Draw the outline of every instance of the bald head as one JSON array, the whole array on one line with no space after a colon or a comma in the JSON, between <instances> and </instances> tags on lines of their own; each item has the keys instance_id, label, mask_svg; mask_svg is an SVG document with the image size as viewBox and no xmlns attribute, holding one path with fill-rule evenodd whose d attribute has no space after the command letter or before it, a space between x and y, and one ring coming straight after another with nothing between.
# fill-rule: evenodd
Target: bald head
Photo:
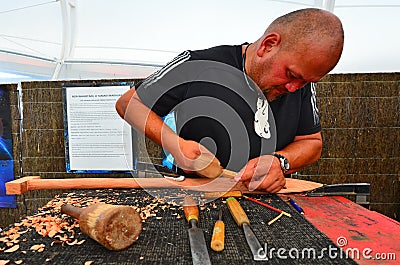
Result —
<instances>
[{"instance_id":1,"label":"bald head","mask_svg":"<svg viewBox=\"0 0 400 265\"><path fill-rule=\"evenodd\" d=\"M280 35L280 40L282 49L298 52L314 50L325 50L331 59L334 58L332 68L336 65L340 58L343 48L344 38L344 34L341 22L338 17L330 12L321 9L313 8L308 8L295 11L282 16L274 20L266 30L264 34L259 40L259 41L269 34L276 33Z\"/></svg>"}]
</instances>

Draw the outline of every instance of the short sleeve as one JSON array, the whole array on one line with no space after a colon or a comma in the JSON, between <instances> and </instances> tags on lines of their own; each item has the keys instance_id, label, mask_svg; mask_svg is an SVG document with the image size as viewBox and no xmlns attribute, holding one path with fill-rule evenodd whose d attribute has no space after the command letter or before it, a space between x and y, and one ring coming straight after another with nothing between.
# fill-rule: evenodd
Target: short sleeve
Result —
<instances>
[{"instance_id":1,"label":"short sleeve","mask_svg":"<svg viewBox=\"0 0 400 265\"><path fill-rule=\"evenodd\" d=\"M304 135L313 134L321 131L321 126L319 116L319 112L317 104L317 99L315 83L311 83L303 89L302 98L301 110L299 124L298 129L296 135Z\"/></svg>"},{"instance_id":2,"label":"short sleeve","mask_svg":"<svg viewBox=\"0 0 400 265\"><path fill-rule=\"evenodd\" d=\"M170 62L150 76L136 85L137 93L142 102L159 116L165 116L182 100L185 94L187 84L177 84L176 86L172 83L173 78L167 76L174 76L174 69L179 65L190 59L190 51L185 51L179 55Z\"/></svg>"}]
</instances>

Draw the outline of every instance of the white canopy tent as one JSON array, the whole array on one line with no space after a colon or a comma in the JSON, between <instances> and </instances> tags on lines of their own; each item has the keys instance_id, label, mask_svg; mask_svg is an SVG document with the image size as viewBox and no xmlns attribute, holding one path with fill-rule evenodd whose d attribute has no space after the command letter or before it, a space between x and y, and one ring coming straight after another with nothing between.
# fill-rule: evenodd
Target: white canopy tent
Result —
<instances>
[{"instance_id":1,"label":"white canopy tent","mask_svg":"<svg viewBox=\"0 0 400 265\"><path fill-rule=\"evenodd\" d=\"M254 41L260 36L271 21L282 14L298 9L309 7L317 7L332 11L342 19L345 32L345 45L342 59L332 73L400 72L400 37L395 29L400 23L400 1L396 0L294 0L290 1L278 0L249 0L245 1L229 0L205 0L201 1L183 0L148 0L144 1L132 0L13 0L0 3L0 72L13 75L0 76L1 83L25 80L55 80L117 78L141 78L147 76L167 62L180 52L187 49L200 49L222 44L237 44Z\"/></svg>"}]
</instances>

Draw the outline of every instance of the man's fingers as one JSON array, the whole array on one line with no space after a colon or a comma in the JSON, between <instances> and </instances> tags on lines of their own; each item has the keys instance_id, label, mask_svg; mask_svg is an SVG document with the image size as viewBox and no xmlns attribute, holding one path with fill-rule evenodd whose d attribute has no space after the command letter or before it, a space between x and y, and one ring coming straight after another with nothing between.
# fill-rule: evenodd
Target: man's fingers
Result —
<instances>
[{"instance_id":1,"label":"man's fingers","mask_svg":"<svg viewBox=\"0 0 400 265\"><path fill-rule=\"evenodd\" d=\"M259 188L263 181L262 179L258 179L252 178L254 179L251 179L249 184L248 187L249 191L253 191Z\"/></svg>"},{"instance_id":2,"label":"man's fingers","mask_svg":"<svg viewBox=\"0 0 400 265\"><path fill-rule=\"evenodd\" d=\"M266 192L272 193L276 193L282 189L285 185L286 181L285 179L278 178L273 181L268 185L264 187Z\"/></svg>"},{"instance_id":3,"label":"man's fingers","mask_svg":"<svg viewBox=\"0 0 400 265\"><path fill-rule=\"evenodd\" d=\"M261 190L265 191L269 193L276 193L282 189L285 185L286 181L285 178L277 176L278 177L265 176L267 177L256 177L249 180L244 181L245 186L251 191L257 190Z\"/></svg>"},{"instance_id":4,"label":"man's fingers","mask_svg":"<svg viewBox=\"0 0 400 265\"><path fill-rule=\"evenodd\" d=\"M235 178L235 181L246 181L250 180L254 177L257 165L257 163L255 160L251 160L246 164L244 168L241 169L238 173Z\"/></svg>"}]
</instances>

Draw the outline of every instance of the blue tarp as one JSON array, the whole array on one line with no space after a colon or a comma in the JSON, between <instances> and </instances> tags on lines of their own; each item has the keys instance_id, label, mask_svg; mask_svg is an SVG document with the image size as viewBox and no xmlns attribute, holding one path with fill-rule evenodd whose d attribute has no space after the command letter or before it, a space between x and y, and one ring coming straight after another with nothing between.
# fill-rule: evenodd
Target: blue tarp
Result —
<instances>
[{"instance_id":1,"label":"blue tarp","mask_svg":"<svg viewBox=\"0 0 400 265\"><path fill-rule=\"evenodd\" d=\"M14 195L6 195L5 183L14 180L13 160L0 160L0 207L3 208L16 208L16 196Z\"/></svg>"}]
</instances>

